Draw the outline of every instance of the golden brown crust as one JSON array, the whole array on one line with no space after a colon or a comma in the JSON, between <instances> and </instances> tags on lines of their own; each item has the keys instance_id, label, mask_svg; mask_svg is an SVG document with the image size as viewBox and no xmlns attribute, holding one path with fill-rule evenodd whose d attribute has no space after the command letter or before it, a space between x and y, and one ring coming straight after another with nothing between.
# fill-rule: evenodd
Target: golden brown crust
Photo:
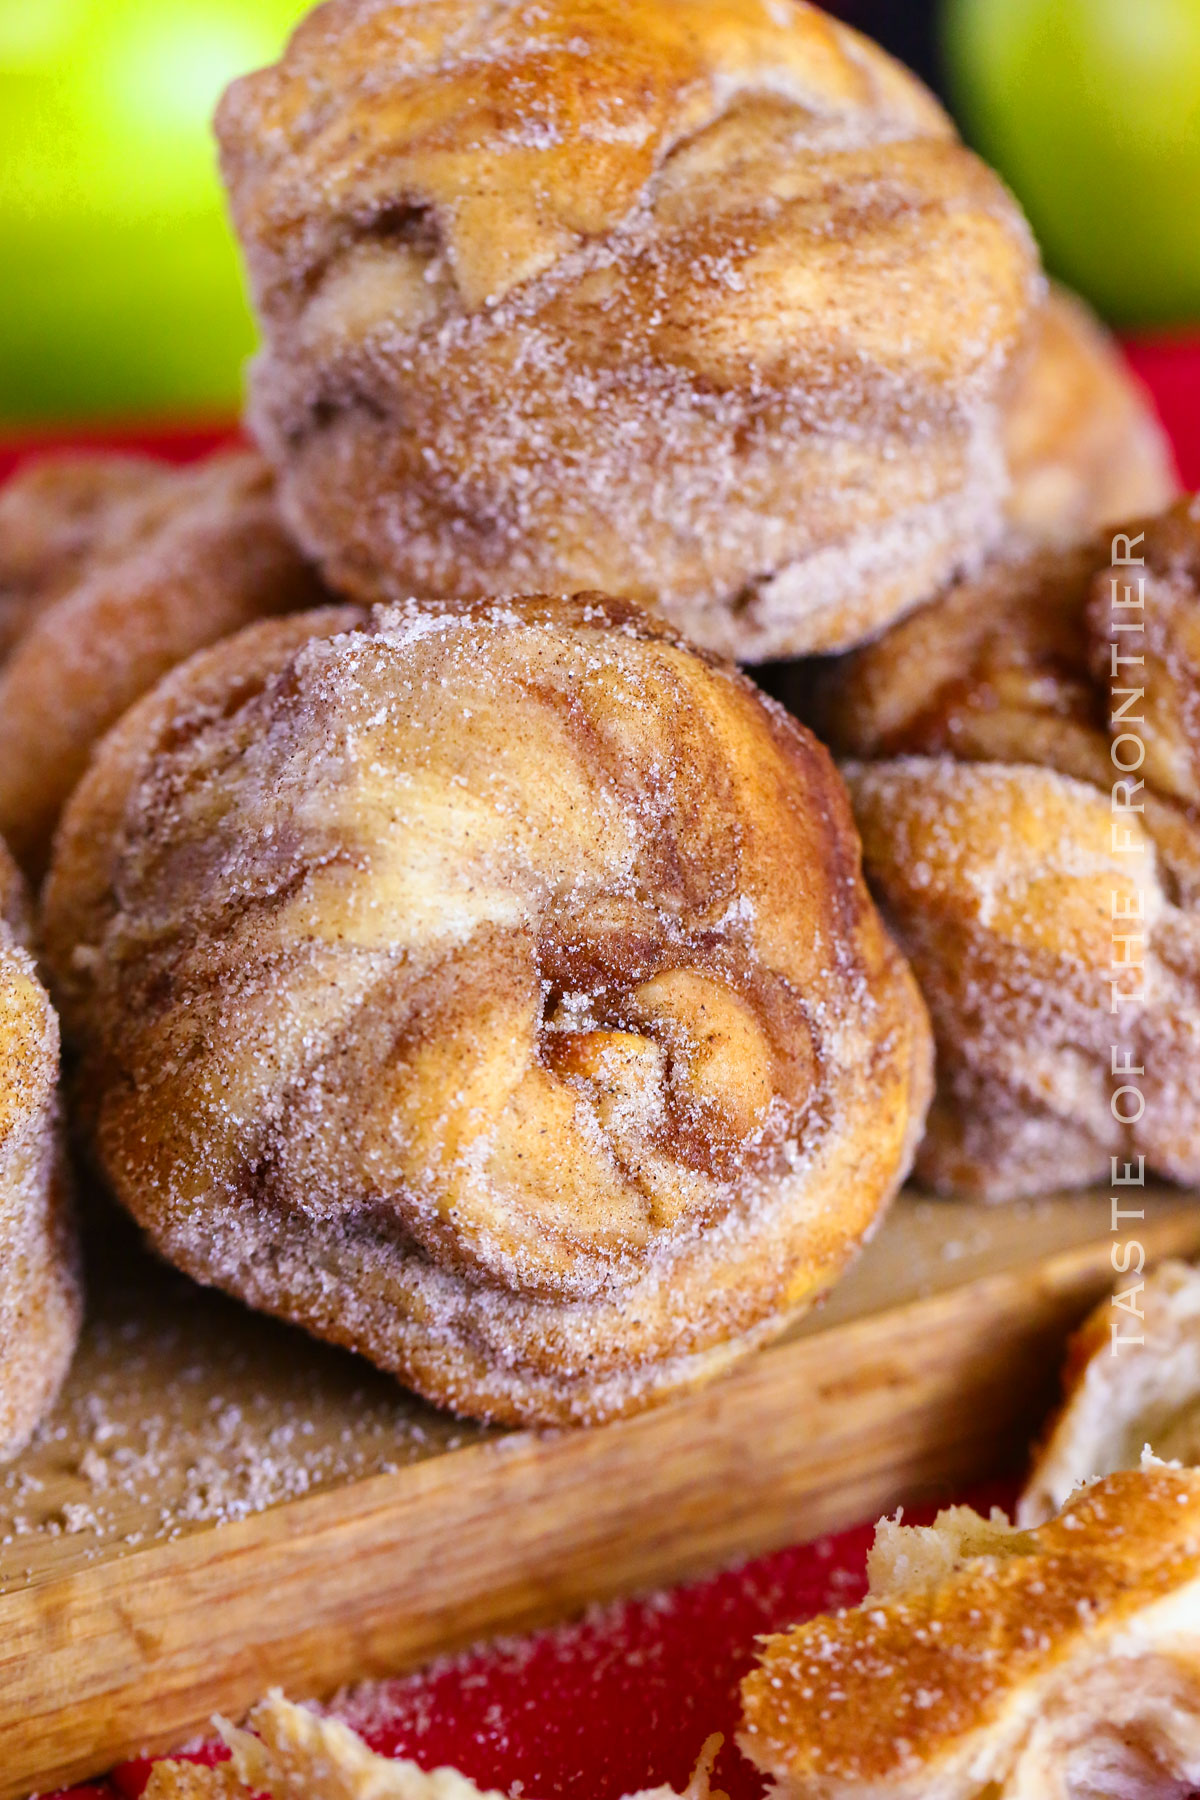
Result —
<instances>
[{"instance_id":1,"label":"golden brown crust","mask_svg":"<svg viewBox=\"0 0 1200 1800\"><path fill-rule=\"evenodd\" d=\"M1060 1516L1035 1531L1015 1532L1000 1516L989 1523L960 1508L924 1530L886 1527L877 1566L886 1579L857 1610L821 1618L766 1641L760 1664L743 1683L743 1749L791 1800L1052 1800L1065 1794L1104 1794L1110 1800L1161 1800L1190 1790L1200 1772L1200 1472L1152 1468L1112 1476L1074 1498Z\"/></svg>"},{"instance_id":2,"label":"golden brown crust","mask_svg":"<svg viewBox=\"0 0 1200 1800\"><path fill-rule=\"evenodd\" d=\"M825 752L738 674L689 647L634 605L586 596L341 613L262 626L197 658L121 721L67 810L45 898L45 939L70 1028L83 1048L82 1090L99 1156L117 1194L184 1269L364 1352L438 1401L487 1417L555 1422L615 1416L706 1377L783 1324L834 1279L906 1171L928 1092L927 1028L909 976L867 900L845 793Z\"/></svg>"},{"instance_id":3,"label":"golden brown crust","mask_svg":"<svg viewBox=\"0 0 1200 1800\"><path fill-rule=\"evenodd\" d=\"M1143 568L1111 566L1113 539L996 566L818 676L812 717L837 749L859 758L849 769L869 879L915 968L934 1017L940 1082L917 1172L934 1187L1000 1198L1108 1179L1111 1156L1145 1156L1149 1167L1175 1180L1200 1180L1200 1022L1196 977L1200 964L1200 682L1200 504L1185 499L1159 518L1120 534L1144 560L1144 607L1123 604L1138 597ZM1144 788L1114 791L1113 739L1127 729L1145 745ZM1146 1106L1140 1120L1123 1126L1113 1114L1138 1104L1115 1099L1126 1078L1111 1071L1114 1040L1127 1052ZM1145 660L1113 673L1113 649ZM1109 722L1122 701L1117 690L1134 695L1125 722ZM1133 738L1119 756L1137 759Z\"/></svg>"},{"instance_id":4,"label":"golden brown crust","mask_svg":"<svg viewBox=\"0 0 1200 1800\"><path fill-rule=\"evenodd\" d=\"M253 379L252 424L281 473L288 519L340 589L362 599L602 588L658 605L700 642L745 661L851 644L931 593L1000 533L1006 483L999 410L1042 287L1027 229L1002 185L962 147L929 93L871 44L800 0L418 0L329 0L299 29L280 65L233 85L217 118L225 171L268 342Z\"/></svg>"},{"instance_id":5,"label":"golden brown crust","mask_svg":"<svg viewBox=\"0 0 1200 1800\"><path fill-rule=\"evenodd\" d=\"M1006 448L1014 482L1007 513L1014 534L1027 543L1069 546L1120 520L1152 514L1170 505L1180 488L1170 443L1149 399L1122 356L1117 344L1081 300L1061 287L1053 287L1037 319L1029 360L1006 414Z\"/></svg>"},{"instance_id":6,"label":"golden brown crust","mask_svg":"<svg viewBox=\"0 0 1200 1800\"><path fill-rule=\"evenodd\" d=\"M320 596L316 579L286 537L277 516L272 477L258 455L237 452L182 471L139 460L96 458L34 464L0 493L0 830L28 873L41 874L59 811L102 733L167 670L201 647L262 616L307 606Z\"/></svg>"},{"instance_id":7,"label":"golden brown crust","mask_svg":"<svg viewBox=\"0 0 1200 1800\"><path fill-rule=\"evenodd\" d=\"M0 843L0 1460L20 1450L54 1399L73 1354L81 1316L79 1277L66 1166L58 1123L59 1037L57 1019L14 926L27 915L19 874Z\"/></svg>"}]
</instances>

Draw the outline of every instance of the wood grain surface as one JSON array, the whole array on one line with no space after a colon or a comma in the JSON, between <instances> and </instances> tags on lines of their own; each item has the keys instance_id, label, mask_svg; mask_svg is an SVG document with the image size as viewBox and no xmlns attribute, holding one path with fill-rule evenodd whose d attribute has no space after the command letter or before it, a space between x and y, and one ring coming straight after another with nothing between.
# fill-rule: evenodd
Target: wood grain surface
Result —
<instances>
[{"instance_id":1,"label":"wood grain surface","mask_svg":"<svg viewBox=\"0 0 1200 1800\"><path fill-rule=\"evenodd\" d=\"M583 1433L492 1433L433 1412L360 1363L200 1290L148 1260L115 1220L100 1223L93 1316L61 1406L29 1451L0 1476L0 1800L93 1774L141 1748L167 1748L204 1726L215 1708L236 1715L273 1682L308 1697L357 1678L389 1674L486 1635L561 1618L595 1600L667 1583L1010 1468L1046 1411L1065 1333L1111 1284L1109 1197L1099 1194L996 1209L907 1198L831 1300L785 1339L703 1394L631 1421ZM1200 1205L1193 1196L1152 1192L1140 1236L1153 1256L1200 1253Z\"/></svg>"}]
</instances>

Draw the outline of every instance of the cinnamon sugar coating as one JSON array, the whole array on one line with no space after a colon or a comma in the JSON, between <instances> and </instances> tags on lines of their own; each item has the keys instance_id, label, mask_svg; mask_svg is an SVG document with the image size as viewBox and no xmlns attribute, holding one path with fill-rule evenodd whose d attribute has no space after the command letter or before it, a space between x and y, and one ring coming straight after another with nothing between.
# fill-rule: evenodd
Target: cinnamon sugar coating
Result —
<instances>
[{"instance_id":1,"label":"cinnamon sugar coating","mask_svg":"<svg viewBox=\"0 0 1200 1800\"><path fill-rule=\"evenodd\" d=\"M839 1273L907 1172L929 1092L929 1035L914 983L868 901L846 795L826 752L746 680L631 604L589 596L336 611L253 627L173 674L111 733L66 812L45 897L45 943L82 1063L80 1089L97 1155L116 1193L167 1256L192 1274L365 1354L434 1400L473 1416L538 1423L599 1420L636 1410L714 1374L797 1315Z\"/></svg>"},{"instance_id":2,"label":"cinnamon sugar coating","mask_svg":"<svg viewBox=\"0 0 1200 1800\"><path fill-rule=\"evenodd\" d=\"M19 874L0 843L0 1460L21 1449L54 1399L74 1352L82 1311L76 1244L58 1116L59 1037L57 1020L24 944L27 910Z\"/></svg>"},{"instance_id":3,"label":"cinnamon sugar coating","mask_svg":"<svg viewBox=\"0 0 1200 1800\"><path fill-rule=\"evenodd\" d=\"M760 1664L743 1683L744 1727L739 1743L784 1800L1143 1800L1177 1800L1200 1784L1200 1472L1152 1466L1112 1476L1073 1498L1060 1515L1036 1530L1018 1532L997 1512L987 1521L963 1507L941 1514L932 1528L881 1524L870 1561L871 1593L860 1607L766 1639Z\"/></svg>"},{"instance_id":4,"label":"cinnamon sugar coating","mask_svg":"<svg viewBox=\"0 0 1200 1800\"><path fill-rule=\"evenodd\" d=\"M1112 540L995 567L818 676L813 716L838 751L858 759L847 766L869 880L913 963L933 1016L939 1059L938 1091L917 1165L918 1177L937 1188L997 1198L1110 1180L1112 1161L1145 1157L1148 1169L1185 1183L1200 1180L1200 507L1194 498L1126 534L1145 555L1145 567L1109 567ZM1122 789L1112 745L1125 732L1117 760L1144 761ZM1120 604L1139 581L1145 575L1145 607ZM1137 1109L1131 1085L1145 1098L1144 1113L1126 1124L1116 1114ZM1119 1046L1135 1077L1113 1071L1112 1044ZM1117 646L1122 656L1143 659L1112 670Z\"/></svg>"},{"instance_id":5,"label":"cinnamon sugar coating","mask_svg":"<svg viewBox=\"0 0 1200 1800\"><path fill-rule=\"evenodd\" d=\"M59 812L102 733L164 673L198 649L260 617L309 605L321 595L317 580L284 533L277 513L272 476L258 455L239 451L181 471L146 459L104 456L55 459L31 465L0 490L0 832L28 874L41 876Z\"/></svg>"},{"instance_id":6,"label":"cinnamon sugar coating","mask_svg":"<svg viewBox=\"0 0 1200 1800\"><path fill-rule=\"evenodd\" d=\"M798 0L328 0L299 28L279 65L235 83L217 115L224 171L267 343L252 377L251 425L280 473L287 519L338 589L364 600L601 588L655 604L700 643L745 661L848 646L931 594L999 536L1007 484L1001 411L1042 286L1032 239L1007 190L960 142L929 92L867 40Z\"/></svg>"},{"instance_id":7,"label":"cinnamon sugar coating","mask_svg":"<svg viewBox=\"0 0 1200 1800\"><path fill-rule=\"evenodd\" d=\"M1180 492L1171 446L1149 398L1128 367L1118 345L1081 300L1057 285L1051 290L1035 324L1029 358L1006 413L1005 440L1013 485L1007 510L1012 535L1027 544L1070 545L1119 520L1155 513L1169 505Z\"/></svg>"}]
</instances>

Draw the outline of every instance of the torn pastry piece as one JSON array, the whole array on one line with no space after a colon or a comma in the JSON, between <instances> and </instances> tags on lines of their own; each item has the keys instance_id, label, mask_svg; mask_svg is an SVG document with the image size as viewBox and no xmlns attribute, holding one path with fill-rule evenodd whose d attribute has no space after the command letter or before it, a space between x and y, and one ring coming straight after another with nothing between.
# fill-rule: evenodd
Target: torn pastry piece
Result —
<instances>
[{"instance_id":1,"label":"torn pastry piece","mask_svg":"<svg viewBox=\"0 0 1200 1800\"><path fill-rule=\"evenodd\" d=\"M82 1310L78 1257L58 1109L59 1035L57 1019L25 946L27 911L20 876L0 843L0 1461L22 1448L55 1399L75 1349Z\"/></svg>"},{"instance_id":2,"label":"torn pastry piece","mask_svg":"<svg viewBox=\"0 0 1200 1800\"><path fill-rule=\"evenodd\" d=\"M938 1090L916 1172L934 1188L998 1199L1109 1180L1112 1160L1144 1158L1152 1172L1184 1183L1200 1180L1200 779L1200 504L1186 499L1159 518L1082 549L1046 552L962 586L816 677L813 719L847 762L869 880L916 970L932 1014L938 1046Z\"/></svg>"},{"instance_id":3,"label":"torn pastry piece","mask_svg":"<svg viewBox=\"0 0 1200 1800\"><path fill-rule=\"evenodd\" d=\"M1115 1294L1098 1306L1071 1340L1065 1369L1063 1400L1037 1451L1017 1516L1023 1525L1037 1525L1054 1514L1080 1485L1118 1470L1138 1467L1146 1449L1165 1461L1200 1466L1200 1269L1170 1260L1143 1277L1132 1273Z\"/></svg>"},{"instance_id":4,"label":"torn pastry piece","mask_svg":"<svg viewBox=\"0 0 1200 1800\"><path fill-rule=\"evenodd\" d=\"M289 1702L276 1690L251 1711L245 1731L218 1720L221 1735L232 1754L230 1763L210 1769L175 1761L157 1764L145 1792L145 1800L247 1800L251 1794L266 1800L505 1800L499 1792L483 1790L453 1767L426 1771L409 1760L384 1758L371 1752L361 1738L344 1724ZM716 1734L706 1742L690 1782L680 1793L665 1785L627 1796L627 1800L727 1800L710 1782L712 1766L723 1740Z\"/></svg>"},{"instance_id":5,"label":"torn pastry piece","mask_svg":"<svg viewBox=\"0 0 1200 1800\"><path fill-rule=\"evenodd\" d=\"M321 596L316 578L285 534L276 511L273 479L258 455L238 451L180 471L145 459L98 457L36 462L0 490L0 831L28 874L42 875L60 808L85 768L94 743L131 703L186 656L260 617L308 606Z\"/></svg>"},{"instance_id":6,"label":"torn pastry piece","mask_svg":"<svg viewBox=\"0 0 1200 1800\"><path fill-rule=\"evenodd\" d=\"M1029 358L1006 414L1006 445L1013 485L1006 512L1016 541L1031 545L1072 545L1116 521L1156 513L1175 500L1180 487L1170 443L1148 396L1122 356L1119 346L1080 299L1055 285L1037 317Z\"/></svg>"},{"instance_id":7,"label":"torn pastry piece","mask_svg":"<svg viewBox=\"0 0 1200 1800\"><path fill-rule=\"evenodd\" d=\"M223 167L266 341L252 375L251 425L280 473L287 518L338 589L365 600L602 588L656 605L700 643L744 662L848 646L929 596L1001 537L1008 482L1003 413L1044 288L1029 230L1002 184L962 145L932 95L877 47L801 0L390 0L331 0L302 24L278 65L233 84L217 115Z\"/></svg>"},{"instance_id":8,"label":"torn pastry piece","mask_svg":"<svg viewBox=\"0 0 1200 1800\"><path fill-rule=\"evenodd\" d=\"M870 1564L871 1590L862 1606L767 1639L758 1666L744 1682L742 1748L785 1800L1110 1800L1176 1800L1200 1786L1200 1473L1155 1466L1112 1475L1074 1497L1056 1518L1034 1530L1018 1531L999 1514L986 1521L966 1507L942 1514L931 1528L881 1525Z\"/></svg>"},{"instance_id":9,"label":"torn pastry piece","mask_svg":"<svg viewBox=\"0 0 1200 1800\"><path fill-rule=\"evenodd\" d=\"M189 1273L366 1355L433 1400L473 1416L528 1423L590 1422L632 1412L707 1380L783 1327L836 1279L908 1171L929 1094L931 1045L915 984L868 899L845 791L825 750L749 682L631 603L589 596L336 611L253 627L172 675L109 735L65 814L44 899L44 942L81 1061L80 1103L101 1169L161 1252Z\"/></svg>"},{"instance_id":10,"label":"torn pastry piece","mask_svg":"<svg viewBox=\"0 0 1200 1800\"><path fill-rule=\"evenodd\" d=\"M155 1763L143 1792L143 1800L253 1800L251 1793L240 1780L232 1763L223 1763L212 1767L194 1762L171 1759ZM288 1800L303 1800L302 1796L289 1795Z\"/></svg>"}]
</instances>

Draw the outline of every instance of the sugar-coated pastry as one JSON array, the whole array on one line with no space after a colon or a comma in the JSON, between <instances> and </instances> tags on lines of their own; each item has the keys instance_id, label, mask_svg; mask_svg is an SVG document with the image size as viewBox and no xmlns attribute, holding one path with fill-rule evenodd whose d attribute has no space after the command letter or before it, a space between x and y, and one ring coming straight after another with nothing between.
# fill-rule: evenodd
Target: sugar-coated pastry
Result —
<instances>
[{"instance_id":1,"label":"sugar-coated pastry","mask_svg":"<svg viewBox=\"0 0 1200 1800\"><path fill-rule=\"evenodd\" d=\"M316 578L282 530L269 469L256 454L236 452L181 471L146 459L73 458L35 463L0 490L0 831L27 872L41 876L59 812L102 733L164 673L198 649L260 617L310 605L320 594Z\"/></svg>"},{"instance_id":2,"label":"sugar-coated pastry","mask_svg":"<svg viewBox=\"0 0 1200 1800\"><path fill-rule=\"evenodd\" d=\"M0 661L7 656L37 610L68 587L92 558L124 549L133 512L125 502L147 499L157 486L161 490L171 479L169 466L147 458L124 455L83 455L45 456L29 463L0 488Z\"/></svg>"},{"instance_id":3,"label":"sugar-coated pastry","mask_svg":"<svg viewBox=\"0 0 1200 1800\"><path fill-rule=\"evenodd\" d=\"M1200 1181L1200 636L1200 502L1187 499L1156 520L1128 527L1115 551L1145 556L1145 565L1110 564L1115 542L1040 554L964 585L818 676L812 714L847 764L869 881L912 961L932 1013L938 1045L938 1090L916 1170L935 1188L997 1199L1110 1180L1112 1159L1144 1156L1149 1169L1175 1180Z\"/></svg>"},{"instance_id":4,"label":"sugar-coated pastry","mask_svg":"<svg viewBox=\"0 0 1200 1800\"><path fill-rule=\"evenodd\" d=\"M1079 1485L1118 1470L1138 1467L1147 1449L1165 1461L1200 1466L1200 1268L1170 1260L1143 1276L1129 1255L1131 1270L1112 1295L1098 1306L1071 1340L1066 1363L1063 1401L1040 1444L1017 1513L1021 1525L1038 1525L1058 1511Z\"/></svg>"},{"instance_id":5,"label":"sugar-coated pastry","mask_svg":"<svg viewBox=\"0 0 1200 1800\"><path fill-rule=\"evenodd\" d=\"M801 0L328 0L299 29L279 65L235 83L217 115L225 174L267 344L252 375L251 425L279 470L288 520L337 588L363 600L602 588L656 605L702 644L747 662L849 646L932 593L1000 536L1008 479L1002 414L1044 286L1026 224L1001 183L961 145L931 94L872 44Z\"/></svg>"},{"instance_id":6,"label":"sugar-coated pastry","mask_svg":"<svg viewBox=\"0 0 1200 1800\"><path fill-rule=\"evenodd\" d=\"M788 1322L835 1279L907 1171L929 1093L931 1047L916 987L867 898L847 797L826 751L742 677L633 604L588 596L337 611L253 627L173 674L110 734L65 814L44 901L44 940L82 1060L79 1088L96 1154L114 1190L165 1255L191 1274L362 1352L434 1400L481 1417L532 1422L594 1421L633 1411L709 1377Z\"/></svg>"},{"instance_id":7,"label":"sugar-coated pastry","mask_svg":"<svg viewBox=\"0 0 1200 1800\"><path fill-rule=\"evenodd\" d=\"M1032 351L1006 415L1006 446L1014 482L1007 513L1015 538L1030 544L1073 544L1115 521L1158 512L1174 500L1180 489L1170 443L1148 396L1130 370L1114 340L1080 299L1058 286L1051 291L1035 325Z\"/></svg>"},{"instance_id":8,"label":"sugar-coated pastry","mask_svg":"<svg viewBox=\"0 0 1200 1800\"><path fill-rule=\"evenodd\" d=\"M869 1565L871 1592L861 1606L766 1639L759 1666L744 1681L742 1747L783 1800L1179 1800L1200 1786L1200 1473L1153 1466L1113 1475L1071 1499L1059 1516L1035 1530L1019 1531L997 1512L988 1521L963 1506L942 1514L931 1528L881 1524Z\"/></svg>"},{"instance_id":9,"label":"sugar-coated pastry","mask_svg":"<svg viewBox=\"0 0 1200 1800\"><path fill-rule=\"evenodd\" d=\"M59 1035L56 1016L24 944L29 919L20 876L0 843L0 1460L21 1449L55 1398L74 1351L81 1318L81 1295L76 1244L58 1115Z\"/></svg>"}]
</instances>

